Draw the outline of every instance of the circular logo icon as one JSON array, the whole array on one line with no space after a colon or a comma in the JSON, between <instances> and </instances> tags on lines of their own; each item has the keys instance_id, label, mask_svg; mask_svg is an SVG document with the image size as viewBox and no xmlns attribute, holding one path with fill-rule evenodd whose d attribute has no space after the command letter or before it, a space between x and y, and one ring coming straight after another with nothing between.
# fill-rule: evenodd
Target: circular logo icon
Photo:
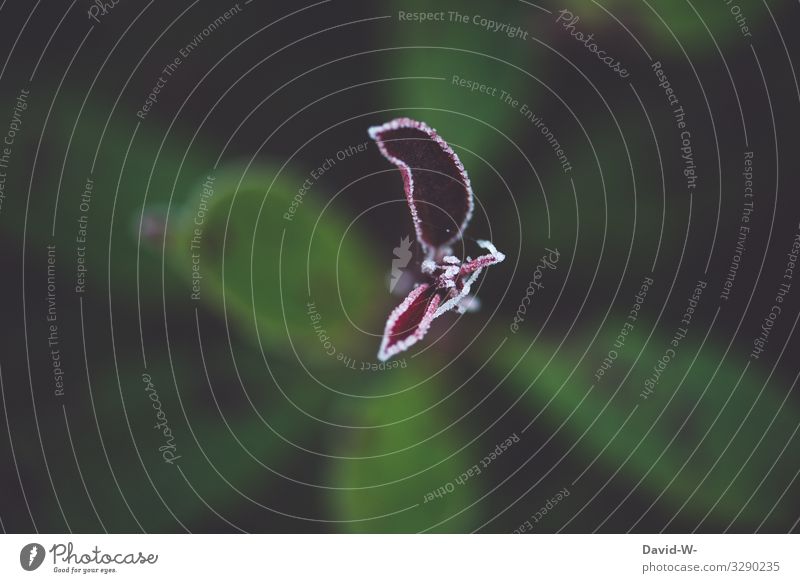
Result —
<instances>
[{"instance_id":1,"label":"circular logo icon","mask_svg":"<svg viewBox=\"0 0 800 583\"><path fill-rule=\"evenodd\" d=\"M23 569L27 571L33 571L40 567L45 558L45 550L43 546L37 543L30 543L23 547L20 553L20 563Z\"/></svg>"}]
</instances>

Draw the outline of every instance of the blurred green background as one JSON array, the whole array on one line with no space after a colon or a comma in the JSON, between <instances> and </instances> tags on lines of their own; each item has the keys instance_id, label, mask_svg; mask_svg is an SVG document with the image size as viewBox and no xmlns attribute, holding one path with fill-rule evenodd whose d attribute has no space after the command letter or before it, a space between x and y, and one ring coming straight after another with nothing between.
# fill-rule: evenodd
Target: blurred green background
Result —
<instances>
[{"instance_id":1,"label":"blurred green background","mask_svg":"<svg viewBox=\"0 0 800 583\"><path fill-rule=\"evenodd\" d=\"M232 3L119 4L96 24L86 18L89 3L4 3L0 16L4 64L0 78L0 131L11 121L21 89L30 93L10 155L0 216L2 286L2 527L11 532L395 532L788 531L797 528L798 504L797 289L790 290L761 357L748 357L778 292L800 216L793 164L798 151L797 40L789 33L800 12L794 2L741 2L737 14L724 2L476 2L325 2L305 6L255 0L219 22ZM434 126L461 156L476 192L476 211L460 253L477 254L473 238L490 238L508 257L479 280L480 312L441 317L425 340L382 370L375 357L386 316L400 300L387 287L395 247L413 231L398 172L380 156L366 128L406 114ZM720 298L742 226L745 152L754 152L754 213L729 299ZM660 62L686 114L698 183L688 189L680 131L652 62ZM647 398L644 384L664 357L699 280L708 282L684 337ZM545 249L559 250L557 267L546 270L523 315L518 309ZM569 32L587 33L631 73L622 79ZM47 285L54 294L63 395L55 388ZM625 342L615 345L646 277L653 280ZM440 12L442 20L410 21L402 14ZM521 27L514 39L482 20ZM453 76L488 86L483 93L457 85ZM148 113L141 109L161 77L162 86ZM78 264L86 265L86 288L76 292ZM557 140L571 168L561 165L551 140ZM55 245L54 268L48 274L48 245ZM580 18L566 29L563 9ZM86 224L86 244L76 242L80 224ZM611 350L614 364L598 374ZM553 135L527 118L529 110ZM415 245L412 270L423 254Z\"/></svg>"}]
</instances>

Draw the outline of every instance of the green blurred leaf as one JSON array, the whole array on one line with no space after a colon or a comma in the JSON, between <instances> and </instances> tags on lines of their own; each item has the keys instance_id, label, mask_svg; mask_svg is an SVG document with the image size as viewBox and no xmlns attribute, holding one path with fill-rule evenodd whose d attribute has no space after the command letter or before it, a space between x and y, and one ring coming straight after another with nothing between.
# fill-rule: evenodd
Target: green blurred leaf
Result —
<instances>
[{"instance_id":1,"label":"green blurred leaf","mask_svg":"<svg viewBox=\"0 0 800 583\"><path fill-rule=\"evenodd\" d=\"M221 311L224 306L241 330L258 337L265 350L296 351L302 360L322 360L329 363L328 340L340 351L356 352L365 338L353 326L374 323L377 316L372 298L382 291L383 277L366 241L332 205L325 209L318 187L295 199L304 180L270 162L261 162L245 172L243 167L230 166L213 174L213 195L206 198L207 209L202 208L202 183L197 186L170 236L171 259L174 269L188 282L193 276L193 265L197 265L202 278L198 287L200 300ZM313 302L318 319L310 313L309 302ZM197 248L191 249L194 236Z\"/></svg>"},{"instance_id":2,"label":"green blurred leaf","mask_svg":"<svg viewBox=\"0 0 800 583\"><path fill-rule=\"evenodd\" d=\"M565 421L563 442L572 442L586 431L577 446L588 461L599 455L598 463L611 473L621 467L620 476L633 487L641 478L643 498L652 501L663 492L659 505L670 514L680 508L696 522L710 510L710 519L725 525L742 511L737 520L754 528L769 512L783 488L770 482L771 465L794 433L798 412L784 401L776 378L762 391L763 373L753 366L738 383L743 366L735 365L730 358L718 368L722 355L711 338L692 364L700 342L689 336L680 344L677 357L662 375L653 394L646 400L639 397L646 379L670 342L657 333L638 356L646 338L638 330L629 336L610 372L597 383L593 376L606 354L598 352L612 347L620 325L606 328L590 358L570 377L571 372L580 355L579 349L564 348L551 360L555 347L540 338L528 351L530 340L520 335L510 335L504 349L491 363L499 377L511 372L505 387L516 395L524 394L523 402L533 415L541 414L537 422L556 428ZM633 370L617 396L611 399L618 383L633 366ZM792 504L784 497L773 516L778 516ZM691 363L690 379L677 387ZM588 338L588 331L577 331L573 337ZM754 490L764 476L768 476L761 491ZM752 457L743 466L744 458L753 452Z\"/></svg>"},{"instance_id":3,"label":"green blurred leaf","mask_svg":"<svg viewBox=\"0 0 800 583\"><path fill-rule=\"evenodd\" d=\"M481 476L473 476L458 483L457 479L480 459L471 448L462 449L467 441L456 427L445 429L451 422L447 401L436 405L443 396L436 385L429 382L390 398L363 399L349 407L355 425L378 427L374 429L353 430L339 443L338 454L344 457L330 464L331 484L341 489L331 491L329 496L335 518L346 521L340 528L352 532L415 532L430 528L443 520L455 517L432 530L438 532L463 532L475 527L478 517L475 509L453 516L476 498ZM397 386L412 386L420 373L406 376ZM441 496L431 494L441 488L445 489Z\"/></svg>"},{"instance_id":4,"label":"green blurred leaf","mask_svg":"<svg viewBox=\"0 0 800 583\"><path fill-rule=\"evenodd\" d=\"M669 2L650 2L632 3L625 0L606 0L598 2L591 0L576 0L568 9L581 18L581 23L575 28L582 30L581 26L594 27L585 29L587 33L595 31L600 39L602 34L611 39L614 34L627 34L607 12L611 13L636 35L649 51L666 51L680 55L684 49L694 58L712 54L704 51L714 51L714 40L723 50L729 44L740 43L744 46L750 42L751 36L744 36L748 31L752 36L768 17L762 6L744 2L732 3L729 7L722 2L712 3L677 1ZM710 30L714 37L713 42L706 27Z\"/></svg>"}]
</instances>

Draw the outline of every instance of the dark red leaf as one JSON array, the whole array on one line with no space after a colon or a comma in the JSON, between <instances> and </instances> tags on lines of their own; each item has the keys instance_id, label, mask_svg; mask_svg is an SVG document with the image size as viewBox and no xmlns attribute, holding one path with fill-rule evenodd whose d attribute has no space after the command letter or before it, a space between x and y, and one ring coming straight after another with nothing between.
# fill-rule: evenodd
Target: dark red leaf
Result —
<instances>
[{"instance_id":1,"label":"dark red leaf","mask_svg":"<svg viewBox=\"0 0 800 583\"><path fill-rule=\"evenodd\" d=\"M407 349L427 334L428 329L441 300L441 297L434 286L424 283L411 291L401 304L394 309L388 318L378 356L381 361L388 360L396 354Z\"/></svg>"},{"instance_id":2,"label":"dark red leaf","mask_svg":"<svg viewBox=\"0 0 800 583\"><path fill-rule=\"evenodd\" d=\"M427 252L446 246L460 239L473 211L473 194L468 176L458 157L446 142L431 128L424 123L407 118L398 118L380 126L369 128L369 134L376 142L382 154L401 170L406 194L418 239Z\"/></svg>"}]
</instances>

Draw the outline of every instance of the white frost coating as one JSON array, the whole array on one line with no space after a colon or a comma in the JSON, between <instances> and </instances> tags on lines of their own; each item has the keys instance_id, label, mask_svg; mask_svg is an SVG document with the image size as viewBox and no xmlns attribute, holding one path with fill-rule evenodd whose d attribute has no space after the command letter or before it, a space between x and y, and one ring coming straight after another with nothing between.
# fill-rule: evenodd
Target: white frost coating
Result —
<instances>
[{"instance_id":1,"label":"white frost coating","mask_svg":"<svg viewBox=\"0 0 800 583\"><path fill-rule=\"evenodd\" d=\"M476 297L469 296L471 286L482 271L485 266L476 268L464 282L462 289L454 296L441 304L434 315L434 319L448 311L455 308L461 313L463 313L472 307L472 311L477 310L477 305L470 306L478 301ZM497 264L505 260L505 255L497 250L493 243L487 240L478 240L477 243L480 247L488 251ZM453 274L448 271L452 268L447 267L444 274L440 277L440 286L445 283L444 287L448 288L455 287L455 281L460 272Z\"/></svg>"},{"instance_id":2,"label":"white frost coating","mask_svg":"<svg viewBox=\"0 0 800 583\"><path fill-rule=\"evenodd\" d=\"M459 273L461 268L460 265L451 265L443 268L443 277L449 278L453 278Z\"/></svg>"},{"instance_id":3,"label":"white frost coating","mask_svg":"<svg viewBox=\"0 0 800 583\"><path fill-rule=\"evenodd\" d=\"M421 267L421 271L425 274L432 274L437 267L434 261L430 259L427 259L422 262Z\"/></svg>"},{"instance_id":4,"label":"white frost coating","mask_svg":"<svg viewBox=\"0 0 800 583\"><path fill-rule=\"evenodd\" d=\"M423 239L422 226L416 208L416 203L413 196L414 186L411 169L405 162L389 154L381 137L382 133L386 131L411 128L421 131L438 144L446 154L452 158L464 183L467 192L468 206L466 215L456 234L440 246L439 248L459 240L473 213L474 207L473 192L469 178L463 165L458 157L449 145L437 134L436 130L424 123L408 118L397 118L379 126L373 126L368 129L369 136L377 143L379 150L384 157L399 168L407 185L406 194L418 240L425 251L431 256L436 249Z\"/></svg>"},{"instance_id":5,"label":"white frost coating","mask_svg":"<svg viewBox=\"0 0 800 583\"><path fill-rule=\"evenodd\" d=\"M505 255L497 250L493 243L487 240L476 240L476 242L480 247L489 251L491 255L495 258L497 263L504 261Z\"/></svg>"},{"instance_id":6,"label":"white frost coating","mask_svg":"<svg viewBox=\"0 0 800 583\"><path fill-rule=\"evenodd\" d=\"M481 302L476 296L472 295L467 295L460 301L456 307L456 311L460 314L468 313L473 313L480 310Z\"/></svg>"},{"instance_id":7,"label":"white frost coating","mask_svg":"<svg viewBox=\"0 0 800 583\"><path fill-rule=\"evenodd\" d=\"M472 284L481 272L482 268L475 270L465 282L461 290L454 296L439 306L434 314L433 319L434 319L447 312L457 307L464 298L469 294Z\"/></svg>"},{"instance_id":8,"label":"white frost coating","mask_svg":"<svg viewBox=\"0 0 800 583\"><path fill-rule=\"evenodd\" d=\"M430 284L422 284L413 290L409 294L392 312L387 320L381 345L378 354L379 361L385 361L397 354L406 350L420 340L427 332L434 317L434 313L441 301L438 295L433 296L422 319L413 334L389 346L391 332L401 315L406 312L414 301L429 288Z\"/></svg>"},{"instance_id":9,"label":"white frost coating","mask_svg":"<svg viewBox=\"0 0 800 583\"><path fill-rule=\"evenodd\" d=\"M461 266L458 264L451 264L444 266L438 266L443 272L437 279L436 285L438 289L445 288L452 288L456 287L456 279L461 270Z\"/></svg>"}]
</instances>

